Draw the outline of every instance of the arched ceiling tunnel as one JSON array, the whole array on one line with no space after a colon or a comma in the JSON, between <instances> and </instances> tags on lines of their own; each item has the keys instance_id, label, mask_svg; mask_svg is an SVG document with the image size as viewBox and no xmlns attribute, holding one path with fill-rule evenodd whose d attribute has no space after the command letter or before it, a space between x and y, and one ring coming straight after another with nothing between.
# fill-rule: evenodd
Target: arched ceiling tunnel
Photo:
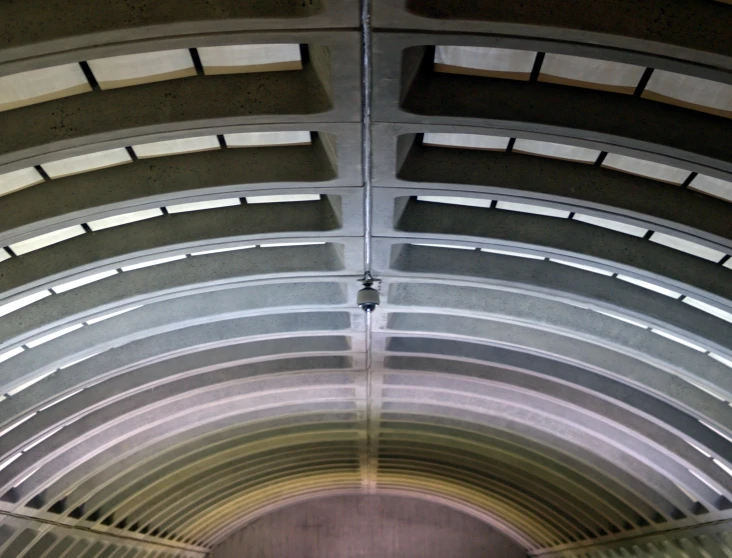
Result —
<instances>
[{"instance_id":1,"label":"arched ceiling tunnel","mask_svg":"<svg viewBox=\"0 0 732 558\"><path fill-rule=\"evenodd\" d=\"M0 394L0 556L10 558L198 558L210 555L256 519L329 496L406 496L471 515L538 558L725 558L732 552L732 5L712 0L589 1L351 0L60 2L26 0L0 3ZM372 272L382 303L371 315L355 306L364 271Z\"/></svg>"}]
</instances>

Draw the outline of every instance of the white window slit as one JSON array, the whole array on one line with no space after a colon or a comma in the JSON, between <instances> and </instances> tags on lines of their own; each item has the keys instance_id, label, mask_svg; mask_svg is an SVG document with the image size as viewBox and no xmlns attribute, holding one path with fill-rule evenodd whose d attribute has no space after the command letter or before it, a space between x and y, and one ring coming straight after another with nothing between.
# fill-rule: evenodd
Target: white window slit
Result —
<instances>
[{"instance_id":1,"label":"white window slit","mask_svg":"<svg viewBox=\"0 0 732 558\"><path fill-rule=\"evenodd\" d=\"M8 391L8 395L13 396L28 388L46 378L57 371L54 369L38 376L28 381L13 389Z\"/></svg>"},{"instance_id":2,"label":"white window slit","mask_svg":"<svg viewBox=\"0 0 732 558\"><path fill-rule=\"evenodd\" d=\"M224 248L207 250L203 251L197 252L192 253L191 256L196 256L212 254L235 251L250 249L255 247L255 245L249 245L245 246L239 246Z\"/></svg>"},{"instance_id":3,"label":"white window slit","mask_svg":"<svg viewBox=\"0 0 732 558\"><path fill-rule=\"evenodd\" d=\"M89 276L56 286L51 289L55 294L60 294L74 289L106 278L118 274L118 270L110 270Z\"/></svg>"},{"instance_id":4,"label":"white window slit","mask_svg":"<svg viewBox=\"0 0 732 558\"><path fill-rule=\"evenodd\" d=\"M80 224L48 233L10 245L10 247L16 255L20 256L33 251L58 243L83 234L86 232Z\"/></svg>"},{"instance_id":5,"label":"white window slit","mask_svg":"<svg viewBox=\"0 0 732 558\"><path fill-rule=\"evenodd\" d=\"M258 196L247 196L246 198L247 204L281 203L314 201L319 201L322 197L318 194L292 194L290 195L280 195Z\"/></svg>"},{"instance_id":6,"label":"white window slit","mask_svg":"<svg viewBox=\"0 0 732 558\"><path fill-rule=\"evenodd\" d=\"M713 460L716 465L725 471L728 475L732 476L732 468L731 468L724 463L715 458L714 460Z\"/></svg>"},{"instance_id":7,"label":"white window slit","mask_svg":"<svg viewBox=\"0 0 732 558\"><path fill-rule=\"evenodd\" d=\"M154 266L179 260L187 258L185 254L181 255L174 256L143 262L136 264L125 266L121 268L123 272L127 272L148 267Z\"/></svg>"},{"instance_id":8,"label":"white window slit","mask_svg":"<svg viewBox=\"0 0 732 558\"><path fill-rule=\"evenodd\" d=\"M204 71L205 75L214 75L238 73L273 72L278 71L293 71L302 69L301 53L299 44L250 44L248 45L231 45L211 47L198 47L198 52Z\"/></svg>"},{"instance_id":9,"label":"white window slit","mask_svg":"<svg viewBox=\"0 0 732 558\"><path fill-rule=\"evenodd\" d=\"M533 205L502 201L498 201L496 207L499 209L533 214L553 217L566 218L569 216L570 212L565 210L561 210L553 208Z\"/></svg>"},{"instance_id":10,"label":"white window slit","mask_svg":"<svg viewBox=\"0 0 732 558\"><path fill-rule=\"evenodd\" d=\"M581 214L574 214L573 220L579 221L623 233L638 237L644 237L648 230L643 228L612 220Z\"/></svg>"},{"instance_id":11,"label":"white window slit","mask_svg":"<svg viewBox=\"0 0 732 558\"><path fill-rule=\"evenodd\" d=\"M327 242L290 242L286 243L277 243L261 244L260 246L261 248L278 247L285 247L304 246L325 245Z\"/></svg>"},{"instance_id":12,"label":"white window slit","mask_svg":"<svg viewBox=\"0 0 732 558\"><path fill-rule=\"evenodd\" d=\"M627 317L622 316L611 313L602 310L596 309L592 309L596 312L615 319L624 322L644 329L648 329L649 327L648 325L638 321L636 321Z\"/></svg>"},{"instance_id":13,"label":"white window slit","mask_svg":"<svg viewBox=\"0 0 732 558\"><path fill-rule=\"evenodd\" d=\"M229 198L227 199L214 200L171 205L166 208L169 213L173 214L186 212L220 208L240 205L241 203L240 198Z\"/></svg>"},{"instance_id":14,"label":"white window slit","mask_svg":"<svg viewBox=\"0 0 732 558\"><path fill-rule=\"evenodd\" d=\"M34 348L57 338L72 332L84 326L84 324L80 323L62 329L42 337L26 343L29 348Z\"/></svg>"},{"instance_id":15,"label":"white window slit","mask_svg":"<svg viewBox=\"0 0 732 558\"><path fill-rule=\"evenodd\" d=\"M454 205L485 208L490 208L491 206L492 200L479 198L453 197L449 196L417 196L417 200L427 202Z\"/></svg>"},{"instance_id":16,"label":"white window slit","mask_svg":"<svg viewBox=\"0 0 732 558\"><path fill-rule=\"evenodd\" d=\"M709 353L708 357L709 356L713 359L723 364L728 367L732 368L732 360L729 359L712 353Z\"/></svg>"},{"instance_id":17,"label":"white window slit","mask_svg":"<svg viewBox=\"0 0 732 558\"><path fill-rule=\"evenodd\" d=\"M310 131L283 131L281 132L262 132L244 133L224 134L224 139L228 147L233 148L260 147L277 146L298 146L309 145L312 143Z\"/></svg>"},{"instance_id":18,"label":"white window slit","mask_svg":"<svg viewBox=\"0 0 732 558\"><path fill-rule=\"evenodd\" d=\"M616 278L621 280L666 296L673 298L679 298L681 294L671 290L654 284L649 282L632 277L618 274Z\"/></svg>"},{"instance_id":19,"label":"white window slit","mask_svg":"<svg viewBox=\"0 0 732 558\"><path fill-rule=\"evenodd\" d=\"M732 437L728 434L724 432L704 421L700 420L698 421L706 427L727 440L727 441L732 442Z\"/></svg>"},{"instance_id":20,"label":"white window slit","mask_svg":"<svg viewBox=\"0 0 732 558\"><path fill-rule=\"evenodd\" d=\"M27 296L4 305L0 306L0 316L4 316L10 313L25 307L53 294L48 290L44 290Z\"/></svg>"},{"instance_id":21,"label":"white window slit","mask_svg":"<svg viewBox=\"0 0 732 558\"><path fill-rule=\"evenodd\" d=\"M21 485L22 484L29 478L41 469L40 468L39 466L19 479L13 486L16 487Z\"/></svg>"},{"instance_id":22,"label":"white window slit","mask_svg":"<svg viewBox=\"0 0 732 558\"><path fill-rule=\"evenodd\" d=\"M1 471L8 467L8 466L23 455L19 452L6 460L4 462L0 463L0 471ZM0 433L1 437L2 433Z\"/></svg>"},{"instance_id":23,"label":"white window slit","mask_svg":"<svg viewBox=\"0 0 732 558\"><path fill-rule=\"evenodd\" d=\"M82 155L51 162L42 164L42 168L50 178L55 179L82 173L116 166L132 162L132 159L126 149L122 148L109 150Z\"/></svg>"},{"instance_id":24,"label":"white window slit","mask_svg":"<svg viewBox=\"0 0 732 558\"><path fill-rule=\"evenodd\" d=\"M141 305L136 306L117 311L95 318L87 320L86 322L89 326L100 322L126 313L139 308L143 306Z\"/></svg>"},{"instance_id":25,"label":"white window slit","mask_svg":"<svg viewBox=\"0 0 732 558\"><path fill-rule=\"evenodd\" d=\"M70 398L84 390L84 388L81 388L70 393L62 397L55 400L40 408L39 411L40 412L44 411L53 406L69 398ZM62 425L59 429L64 427Z\"/></svg>"},{"instance_id":26,"label":"white window slit","mask_svg":"<svg viewBox=\"0 0 732 558\"><path fill-rule=\"evenodd\" d=\"M136 145L132 146L134 152L139 159L182 154L220 149L221 146L218 140L217 136L203 136L199 137L186 138L162 141Z\"/></svg>"},{"instance_id":27,"label":"white window slit","mask_svg":"<svg viewBox=\"0 0 732 558\"><path fill-rule=\"evenodd\" d=\"M536 57L536 52L520 50L486 47L448 46L439 45L435 47L434 64L434 70L438 72L476 75L490 77L497 77L507 79L528 80L531 74Z\"/></svg>"},{"instance_id":28,"label":"white window slit","mask_svg":"<svg viewBox=\"0 0 732 558\"><path fill-rule=\"evenodd\" d=\"M163 215L161 208L154 208L100 219L88 222L88 225L92 231L97 231L109 228L157 217Z\"/></svg>"},{"instance_id":29,"label":"white window slit","mask_svg":"<svg viewBox=\"0 0 732 558\"><path fill-rule=\"evenodd\" d=\"M546 259L542 256L539 256L532 254L510 251L498 249L481 248L481 252L491 253L501 255L530 259L538 260L542 260Z\"/></svg>"},{"instance_id":30,"label":"white window slit","mask_svg":"<svg viewBox=\"0 0 732 558\"><path fill-rule=\"evenodd\" d=\"M476 249L474 247L455 245L433 244L419 243L415 243L412 245L417 246L429 247L442 248L453 249L466 250L471 251Z\"/></svg>"},{"instance_id":31,"label":"white window slit","mask_svg":"<svg viewBox=\"0 0 732 558\"><path fill-rule=\"evenodd\" d=\"M606 276L612 276L614 272L611 272L601 269L585 265L567 261L555 259L550 259L550 261L559 264L567 266L576 268L590 272Z\"/></svg>"},{"instance_id":32,"label":"white window slit","mask_svg":"<svg viewBox=\"0 0 732 558\"><path fill-rule=\"evenodd\" d=\"M22 424L34 417L38 413L31 413L7 427L4 430L0 431L0 437L14 429L18 427Z\"/></svg>"},{"instance_id":33,"label":"white window slit","mask_svg":"<svg viewBox=\"0 0 732 558\"><path fill-rule=\"evenodd\" d=\"M33 167L23 169L4 174L0 174L0 196L6 195L44 182L44 177Z\"/></svg>"},{"instance_id":34,"label":"white window slit","mask_svg":"<svg viewBox=\"0 0 732 558\"><path fill-rule=\"evenodd\" d=\"M475 134L430 133L424 133L422 141L423 145L437 147L458 148L493 151L506 151L511 138L507 137Z\"/></svg>"},{"instance_id":35,"label":"white window slit","mask_svg":"<svg viewBox=\"0 0 732 558\"><path fill-rule=\"evenodd\" d=\"M714 249L689 241L662 233L654 232L650 238L651 241L701 258L718 263L725 255L724 253Z\"/></svg>"},{"instance_id":36,"label":"white window slit","mask_svg":"<svg viewBox=\"0 0 732 558\"><path fill-rule=\"evenodd\" d=\"M703 476L691 469L689 469L689 472L698 479L705 485L718 495L722 495L721 494L718 489L703 477Z\"/></svg>"},{"instance_id":37,"label":"white window slit","mask_svg":"<svg viewBox=\"0 0 732 558\"><path fill-rule=\"evenodd\" d=\"M58 432L64 427L62 426L58 426L35 440L29 445L22 450L24 453L28 451L34 447L38 445Z\"/></svg>"},{"instance_id":38,"label":"white window slit","mask_svg":"<svg viewBox=\"0 0 732 558\"><path fill-rule=\"evenodd\" d=\"M706 352L706 349L686 340L664 331L656 329L651 329L652 332L675 342L700 352Z\"/></svg>"},{"instance_id":39,"label":"white window slit","mask_svg":"<svg viewBox=\"0 0 732 558\"><path fill-rule=\"evenodd\" d=\"M26 350L22 347L17 347L13 349L4 353L0 354L0 363L1 363L10 359L25 351Z\"/></svg>"}]
</instances>

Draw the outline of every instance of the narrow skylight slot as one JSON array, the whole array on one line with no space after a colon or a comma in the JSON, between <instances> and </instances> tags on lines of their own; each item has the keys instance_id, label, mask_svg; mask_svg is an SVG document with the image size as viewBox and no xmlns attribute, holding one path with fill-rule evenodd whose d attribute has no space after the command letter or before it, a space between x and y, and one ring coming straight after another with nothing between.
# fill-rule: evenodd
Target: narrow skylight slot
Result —
<instances>
[{"instance_id":1,"label":"narrow skylight slot","mask_svg":"<svg viewBox=\"0 0 732 558\"><path fill-rule=\"evenodd\" d=\"M199 47L197 50L206 75L283 71L302 70L300 44L251 44L249 45L232 45L212 47Z\"/></svg>"},{"instance_id":2,"label":"narrow skylight slot","mask_svg":"<svg viewBox=\"0 0 732 558\"><path fill-rule=\"evenodd\" d=\"M87 61L101 89L112 89L186 77L195 76L196 72L191 55L188 49L181 49L125 55Z\"/></svg>"},{"instance_id":3,"label":"narrow skylight slot","mask_svg":"<svg viewBox=\"0 0 732 558\"><path fill-rule=\"evenodd\" d=\"M498 201L496 207L500 209L540 215L564 218L568 217L570 213L569 211L546 207L503 201Z\"/></svg>"},{"instance_id":4,"label":"narrow skylight slot","mask_svg":"<svg viewBox=\"0 0 732 558\"><path fill-rule=\"evenodd\" d=\"M81 324L75 324L75 325L67 327L42 337L26 343L29 348L34 348L57 338L72 332L84 326Z\"/></svg>"},{"instance_id":5,"label":"narrow skylight slot","mask_svg":"<svg viewBox=\"0 0 732 558\"><path fill-rule=\"evenodd\" d=\"M39 411L40 412L44 411L53 406L79 393L85 389L81 388L70 393L60 398L55 400L40 408ZM59 429L64 427L62 425Z\"/></svg>"},{"instance_id":6,"label":"narrow skylight slot","mask_svg":"<svg viewBox=\"0 0 732 558\"><path fill-rule=\"evenodd\" d=\"M30 450L34 447L41 443L45 440L49 438L54 434L61 430L64 426L59 426L45 434L33 441L30 445L23 449L24 453Z\"/></svg>"},{"instance_id":7,"label":"narrow skylight slot","mask_svg":"<svg viewBox=\"0 0 732 558\"><path fill-rule=\"evenodd\" d=\"M705 352L707 350L695 344L678 337L670 333L661 330L655 329L651 329L652 332L656 334L678 343L685 346L700 352Z\"/></svg>"},{"instance_id":8,"label":"narrow skylight slot","mask_svg":"<svg viewBox=\"0 0 732 558\"><path fill-rule=\"evenodd\" d=\"M643 92L643 97L649 99L709 113L728 118L732 118L732 86L723 83L656 69L653 73Z\"/></svg>"},{"instance_id":9,"label":"narrow skylight slot","mask_svg":"<svg viewBox=\"0 0 732 558\"><path fill-rule=\"evenodd\" d=\"M180 213L226 207L240 205L241 203L239 198L228 198L226 199L212 200L199 202L195 202L172 205L166 208L170 214Z\"/></svg>"},{"instance_id":10,"label":"narrow skylight slot","mask_svg":"<svg viewBox=\"0 0 732 558\"><path fill-rule=\"evenodd\" d=\"M20 425L34 417L38 413L32 413L27 415L4 429L4 430L0 431L0 437L14 429L20 426Z\"/></svg>"},{"instance_id":11,"label":"narrow skylight slot","mask_svg":"<svg viewBox=\"0 0 732 558\"><path fill-rule=\"evenodd\" d=\"M10 313L36 302L52 294L50 291L46 290L45 291L41 291L16 300L12 302L0 306L0 316L4 316Z\"/></svg>"},{"instance_id":12,"label":"narrow skylight slot","mask_svg":"<svg viewBox=\"0 0 732 558\"><path fill-rule=\"evenodd\" d=\"M728 475L732 476L732 468L731 468L722 462L715 458L713 460L716 465L725 471Z\"/></svg>"},{"instance_id":13,"label":"narrow skylight slot","mask_svg":"<svg viewBox=\"0 0 732 558\"><path fill-rule=\"evenodd\" d=\"M550 261L559 264L595 273L606 276L612 276L614 272L611 272L601 269L572 262L550 258Z\"/></svg>"},{"instance_id":14,"label":"narrow skylight slot","mask_svg":"<svg viewBox=\"0 0 732 558\"><path fill-rule=\"evenodd\" d=\"M81 225L73 226L48 233L26 240L10 245L10 247L16 255L21 255L52 245L86 233Z\"/></svg>"},{"instance_id":15,"label":"narrow skylight slot","mask_svg":"<svg viewBox=\"0 0 732 558\"><path fill-rule=\"evenodd\" d=\"M311 145L311 132L307 131L282 131L280 132L263 132L245 133L225 134L224 138L227 146L232 148L239 147L289 146Z\"/></svg>"},{"instance_id":16,"label":"narrow skylight slot","mask_svg":"<svg viewBox=\"0 0 732 558\"><path fill-rule=\"evenodd\" d=\"M4 470L6 468L12 463L20 457L21 457L22 453L17 453L0 464L0 471ZM0 433L1 437L2 433Z\"/></svg>"},{"instance_id":17,"label":"narrow skylight slot","mask_svg":"<svg viewBox=\"0 0 732 558\"><path fill-rule=\"evenodd\" d=\"M0 112L91 91L92 89L78 63L64 65L45 68L0 77Z\"/></svg>"},{"instance_id":18,"label":"narrow skylight slot","mask_svg":"<svg viewBox=\"0 0 732 558\"><path fill-rule=\"evenodd\" d=\"M123 214L96 220L87 223L92 231L96 231L118 226L157 217L163 215L162 210L158 208L154 208L130 213Z\"/></svg>"},{"instance_id":19,"label":"narrow skylight slot","mask_svg":"<svg viewBox=\"0 0 732 558\"><path fill-rule=\"evenodd\" d=\"M51 162L40 165L50 178L55 179L77 174L110 167L132 162L132 159L127 151L123 148L122 148L82 155Z\"/></svg>"},{"instance_id":20,"label":"narrow skylight slot","mask_svg":"<svg viewBox=\"0 0 732 558\"><path fill-rule=\"evenodd\" d=\"M63 370L80 363L100 354L101 354L101 352L97 352L87 356L80 358L60 367L59 370Z\"/></svg>"},{"instance_id":21,"label":"narrow skylight slot","mask_svg":"<svg viewBox=\"0 0 732 558\"><path fill-rule=\"evenodd\" d=\"M518 138L515 142L512 151L521 153L535 155L545 157L587 163L594 163L600 154L599 150L590 149L562 144Z\"/></svg>"},{"instance_id":22,"label":"narrow skylight slot","mask_svg":"<svg viewBox=\"0 0 732 558\"><path fill-rule=\"evenodd\" d=\"M132 146L137 157L141 159L172 155L220 149L220 145L217 136L204 136L200 137L187 138L163 141Z\"/></svg>"},{"instance_id":23,"label":"narrow skylight slot","mask_svg":"<svg viewBox=\"0 0 732 558\"><path fill-rule=\"evenodd\" d=\"M689 188L706 194L712 196L720 198L724 200L732 202L732 182L727 181L703 175L697 175L690 183ZM0 185L0 195L2 192Z\"/></svg>"},{"instance_id":24,"label":"narrow skylight slot","mask_svg":"<svg viewBox=\"0 0 732 558\"><path fill-rule=\"evenodd\" d=\"M689 468L689 472L698 479L705 485L718 495L722 495L721 494L717 488L716 488L702 476L693 470Z\"/></svg>"},{"instance_id":25,"label":"narrow skylight slot","mask_svg":"<svg viewBox=\"0 0 732 558\"><path fill-rule=\"evenodd\" d=\"M723 364L728 367L732 368L732 360L726 358L712 353L709 353L708 357L709 356L715 360Z\"/></svg>"},{"instance_id":26,"label":"narrow skylight slot","mask_svg":"<svg viewBox=\"0 0 732 558\"><path fill-rule=\"evenodd\" d=\"M136 306L107 314L100 317L94 318L86 321L87 325L92 325L97 323L120 315L131 311L141 307L141 306Z\"/></svg>"},{"instance_id":27,"label":"narrow skylight slot","mask_svg":"<svg viewBox=\"0 0 732 558\"><path fill-rule=\"evenodd\" d=\"M648 329L649 327L648 325L634 320L629 318L612 313L609 313L605 311L597 309L592 309L596 312L615 319L624 322L644 329Z\"/></svg>"},{"instance_id":28,"label":"narrow skylight slot","mask_svg":"<svg viewBox=\"0 0 732 558\"><path fill-rule=\"evenodd\" d=\"M52 291L57 294L63 293L82 286L98 281L116 274L119 272L113 269L72 281L52 288Z\"/></svg>"},{"instance_id":29,"label":"narrow skylight slot","mask_svg":"<svg viewBox=\"0 0 732 558\"><path fill-rule=\"evenodd\" d=\"M546 259L544 257L526 253L517 252L495 249L481 248L481 252L494 253L494 254L510 256L524 258L529 259L542 260Z\"/></svg>"},{"instance_id":30,"label":"narrow skylight slot","mask_svg":"<svg viewBox=\"0 0 732 558\"><path fill-rule=\"evenodd\" d=\"M463 148L470 149L494 151L505 151L510 141L510 137L471 134L435 133L425 133L423 136L423 145L442 147Z\"/></svg>"},{"instance_id":31,"label":"narrow skylight slot","mask_svg":"<svg viewBox=\"0 0 732 558\"><path fill-rule=\"evenodd\" d=\"M0 355L0 363L4 362L23 352L25 349L22 347L17 347L1 354Z\"/></svg>"},{"instance_id":32,"label":"narrow skylight slot","mask_svg":"<svg viewBox=\"0 0 732 558\"><path fill-rule=\"evenodd\" d=\"M725 255L723 252L692 242L662 233L654 232L650 239L651 241L704 259L715 262L720 261Z\"/></svg>"},{"instance_id":33,"label":"narrow skylight slot","mask_svg":"<svg viewBox=\"0 0 732 558\"><path fill-rule=\"evenodd\" d=\"M700 423L717 434L724 438L730 442L732 442L732 437L728 434L705 422L706 421L699 420Z\"/></svg>"},{"instance_id":34,"label":"narrow skylight slot","mask_svg":"<svg viewBox=\"0 0 732 558\"><path fill-rule=\"evenodd\" d=\"M575 220L623 233L638 237L643 237L649 230L640 227L598 217L580 214L575 214L572 219Z\"/></svg>"},{"instance_id":35,"label":"narrow skylight slot","mask_svg":"<svg viewBox=\"0 0 732 558\"><path fill-rule=\"evenodd\" d=\"M289 242L285 243L279 243L261 244L260 246L261 248L280 247L309 246L320 245L325 245L325 242Z\"/></svg>"},{"instance_id":36,"label":"narrow skylight slot","mask_svg":"<svg viewBox=\"0 0 732 558\"><path fill-rule=\"evenodd\" d=\"M665 288L633 277L621 275L617 275L617 278L621 280L664 295L674 298L678 298L681 296L680 293Z\"/></svg>"},{"instance_id":37,"label":"narrow skylight slot","mask_svg":"<svg viewBox=\"0 0 732 558\"><path fill-rule=\"evenodd\" d=\"M684 379L689 383L694 386L715 398L719 400L724 402L725 398L716 393L709 388L700 383L695 382L695 381L685 377Z\"/></svg>"},{"instance_id":38,"label":"narrow skylight slot","mask_svg":"<svg viewBox=\"0 0 732 558\"><path fill-rule=\"evenodd\" d=\"M314 201L319 201L322 197L318 194L290 194L288 195L251 196L246 197L247 204L281 203Z\"/></svg>"},{"instance_id":39,"label":"narrow skylight slot","mask_svg":"<svg viewBox=\"0 0 732 558\"><path fill-rule=\"evenodd\" d=\"M0 196L6 195L40 183L44 181L44 179L36 168L32 167L0 175Z\"/></svg>"},{"instance_id":40,"label":"narrow skylight slot","mask_svg":"<svg viewBox=\"0 0 732 558\"><path fill-rule=\"evenodd\" d=\"M253 245L248 245L246 246L239 246L224 248L208 250L197 252L192 253L191 256L196 256L214 254L233 251L244 250L256 247Z\"/></svg>"},{"instance_id":41,"label":"narrow skylight slot","mask_svg":"<svg viewBox=\"0 0 732 558\"><path fill-rule=\"evenodd\" d=\"M678 185L682 184L690 175L690 171L680 169L670 166L653 162L615 154L608 154L602 163L602 167L624 172L631 174L650 178L656 180L673 184Z\"/></svg>"},{"instance_id":42,"label":"narrow skylight slot","mask_svg":"<svg viewBox=\"0 0 732 558\"><path fill-rule=\"evenodd\" d=\"M19 479L13 486L16 487L20 485L24 482L39 470L40 470L40 467L33 469L28 473Z\"/></svg>"},{"instance_id":43,"label":"narrow skylight slot","mask_svg":"<svg viewBox=\"0 0 732 558\"><path fill-rule=\"evenodd\" d=\"M645 68L633 65L603 60L551 53L547 53L544 58L538 81L596 89L612 92L627 94L633 94L638 83L643 75Z\"/></svg>"},{"instance_id":44,"label":"narrow skylight slot","mask_svg":"<svg viewBox=\"0 0 732 558\"><path fill-rule=\"evenodd\" d=\"M32 379L20 385L13 389L8 391L8 395L13 396L39 382L45 378L53 374L56 370L51 370Z\"/></svg>"},{"instance_id":45,"label":"narrow skylight slot","mask_svg":"<svg viewBox=\"0 0 732 558\"><path fill-rule=\"evenodd\" d=\"M179 255L139 263L126 266L121 268L123 272L126 272L162 264L183 259L185 259L187 255Z\"/></svg>"},{"instance_id":46,"label":"narrow skylight slot","mask_svg":"<svg viewBox=\"0 0 732 558\"><path fill-rule=\"evenodd\" d=\"M693 443L689 441L687 441L687 445L688 444L703 455L708 458L712 458L711 454L710 454L700 447Z\"/></svg>"},{"instance_id":47,"label":"narrow skylight slot","mask_svg":"<svg viewBox=\"0 0 732 558\"><path fill-rule=\"evenodd\" d=\"M491 207L492 200L480 198L452 197L448 196L417 196L418 201L456 205L476 207L489 208Z\"/></svg>"},{"instance_id":48,"label":"narrow skylight slot","mask_svg":"<svg viewBox=\"0 0 732 558\"><path fill-rule=\"evenodd\" d=\"M435 49L434 62L434 70L438 72L497 77L506 79L529 80L536 56L536 52L530 51L484 47L450 46L438 45Z\"/></svg>"},{"instance_id":49,"label":"narrow skylight slot","mask_svg":"<svg viewBox=\"0 0 732 558\"><path fill-rule=\"evenodd\" d=\"M450 245L438 244L433 244L415 243L412 245L417 246L429 247L442 248L453 249L466 250L470 251L476 249L468 246Z\"/></svg>"},{"instance_id":50,"label":"narrow skylight slot","mask_svg":"<svg viewBox=\"0 0 732 558\"><path fill-rule=\"evenodd\" d=\"M732 313L727 312L705 303L692 298L686 297L682 301L687 304L705 312L728 322L732 323Z\"/></svg>"}]
</instances>

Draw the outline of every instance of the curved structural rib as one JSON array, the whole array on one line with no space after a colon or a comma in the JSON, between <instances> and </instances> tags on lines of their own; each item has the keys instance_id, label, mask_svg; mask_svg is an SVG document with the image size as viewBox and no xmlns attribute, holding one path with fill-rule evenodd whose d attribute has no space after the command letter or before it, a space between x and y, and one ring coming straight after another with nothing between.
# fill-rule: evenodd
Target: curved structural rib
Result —
<instances>
[{"instance_id":1,"label":"curved structural rib","mask_svg":"<svg viewBox=\"0 0 732 558\"><path fill-rule=\"evenodd\" d=\"M473 516L513 548L537 557L723 556L732 552L732 163L729 141L732 58L728 35L730 7L712 0L635 5L624 12L603 1L584 11L535 2L522 6L451 1L373 0L372 130L363 135L357 58L361 42L358 2L257 2L241 6L221 1L176 8L165 1L140 12L113 0L99 19L78 18L89 7L77 2L49 26L33 1L4 8L26 33L0 32L0 417L0 557L187 558L218 557L251 535L254 521L334 498L411 497ZM382 303L369 320L354 306L364 259L361 137L373 138L371 260ZM286 46L291 60L274 61Z\"/></svg>"}]
</instances>

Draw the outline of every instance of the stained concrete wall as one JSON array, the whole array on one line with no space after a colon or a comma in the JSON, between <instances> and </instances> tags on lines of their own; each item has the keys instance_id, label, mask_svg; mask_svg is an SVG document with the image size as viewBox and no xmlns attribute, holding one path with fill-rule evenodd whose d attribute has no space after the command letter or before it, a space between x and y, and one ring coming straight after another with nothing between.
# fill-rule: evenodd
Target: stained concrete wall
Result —
<instances>
[{"instance_id":1,"label":"stained concrete wall","mask_svg":"<svg viewBox=\"0 0 732 558\"><path fill-rule=\"evenodd\" d=\"M212 558L459 558L525 558L524 551L501 533L475 518L439 504L403 497L371 495L367 496L342 496L317 499L297 504L274 512L241 529L214 549Z\"/></svg>"}]
</instances>

